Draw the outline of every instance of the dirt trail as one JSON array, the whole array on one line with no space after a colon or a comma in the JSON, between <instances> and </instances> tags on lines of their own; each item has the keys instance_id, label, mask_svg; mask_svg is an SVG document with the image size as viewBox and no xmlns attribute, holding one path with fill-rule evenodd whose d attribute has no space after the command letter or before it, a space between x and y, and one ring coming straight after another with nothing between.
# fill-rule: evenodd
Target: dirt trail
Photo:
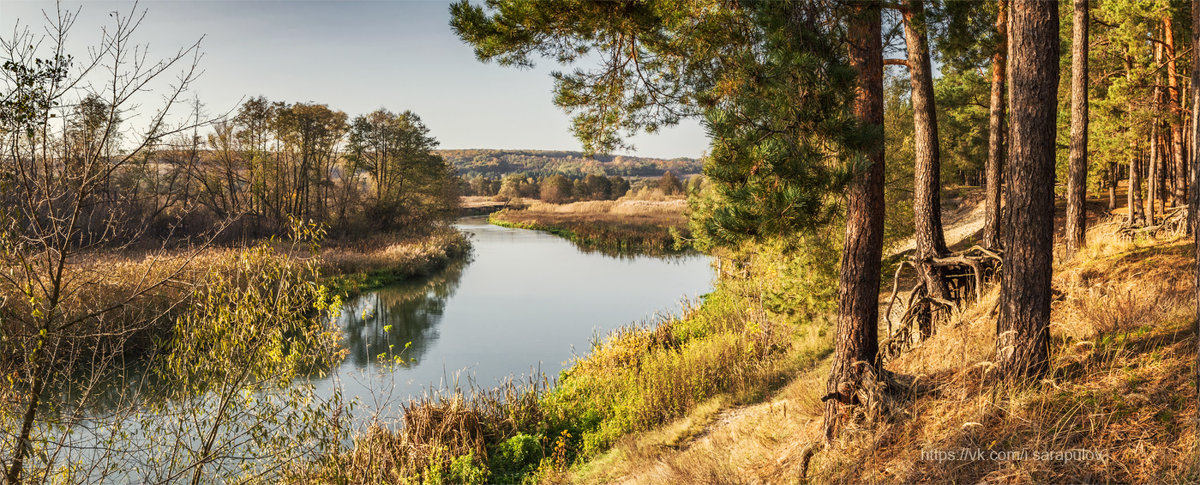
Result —
<instances>
[{"instance_id":1,"label":"dirt trail","mask_svg":"<svg viewBox=\"0 0 1200 485\"><path fill-rule=\"evenodd\" d=\"M981 201L972 201L968 199L950 199L943 206L943 230L947 245L953 248L970 239L977 239L981 234L985 220L985 204ZM915 237L910 237L889 251L889 256L915 249Z\"/></svg>"}]
</instances>

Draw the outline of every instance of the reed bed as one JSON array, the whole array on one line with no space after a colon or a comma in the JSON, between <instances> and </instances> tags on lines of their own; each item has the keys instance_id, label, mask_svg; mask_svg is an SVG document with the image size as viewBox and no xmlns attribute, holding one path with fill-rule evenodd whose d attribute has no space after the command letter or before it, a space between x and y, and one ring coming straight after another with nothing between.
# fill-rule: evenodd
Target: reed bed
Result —
<instances>
[{"instance_id":1,"label":"reed bed","mask_svg":"<svg viewBox=\"0 0 1200 485\"><path fill-rule=\"evenodd\" d=\"M81 352L90 347L107 349L106 354L135 354L152 350L171 334L176 318L191 305L197 288L202 288L213 273L238 274L257 272L257 267L247 267L239 256L245 248L210 246L197 248L183 247L160 251L96 252L73 254L63 276L65 297L58 311L68 320L80 316L89 316L73 327L70 340ZM324 284L343 294L349 294L410 277L430 274L469 252L469 243L460 232L444 226L427 235L402 238L379 236L350 243L331 244L315 254L309 244L295 245L286 241L273 241L271 257L311 260L325 277ZM23 296L20 289L48 276L26 276L14 260L0 261L0 270L13 274L13 280L1 287L0 304L7 315L30 315L34 310L28 296ZM0 319L0 331L10 339L19 339L28 330L17 326L15 319ZM12 360L20 350L14 345L0 349L0 360ZM45 272L44 265L34 265L31 270Z\"/></svg>"},{"instance_id":2,"label":"reed bed","mask_svg":"<svg viewBox=\"0 0 1200 485\"><path fill-rule=\"evenodd\" d=\"M336 291L348 296L414 277L427 276L447 266L450 262L464 257L470 252L470 243L461 232L450 227L439 227L427 235L402 237L389 235L381 235L347 244L331 245L321 250L320 255L323 272L330 276L325 283Z\"/></svg>"},{"instance_id":3,"label":"reed bed","mask_svg":"<svg viewBox=\"0 0 1200 485\"><path fill-rule=\"evenodd\" d=\"M488 220L496 225L546 231L569 239L582 247L615 253L643 252L659 254L679 251L687 248L687 204L685 199L649 200L624 198L613 201L585 201L563 204L532 202L525 209L500 211L492 214Z\"/></svg>"}]
</instances>

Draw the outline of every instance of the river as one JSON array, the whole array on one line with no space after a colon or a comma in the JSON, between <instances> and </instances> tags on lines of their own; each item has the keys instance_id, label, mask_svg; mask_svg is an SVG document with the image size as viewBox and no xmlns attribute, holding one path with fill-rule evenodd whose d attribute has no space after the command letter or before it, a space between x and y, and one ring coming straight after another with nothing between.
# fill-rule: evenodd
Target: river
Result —
<instances>
[{"instance_id":1,"label":"river","mask_svg":"<svg viewBox=\"0 0 1200 485\"><path fill-rule=\"evenodd\" d=\"M586 355L592 343L617 327L651 321L659 315L678 314L685 299L695 299L711 290L713 276L708 256L694 254L658 257L639 255L612 256L585 250L562 238L536 231L488 225L484 216L460 219L455 226L470 235L473 248L470 260L452 265L439 274L366 293L346 302L337 320L345 332L343 343L349 353L332 376L317 385L322 395L340 387L345 399L360 399L360 414L394 417L399 402L432 389L493 387L508 378L520 379L540 372L554 378L576 356ZM403 364L379 366L380 357L394 360L397 355Z\"/></svg>"},{"instance_id":2,"label":"river","mask_svg":"<svg viewBox=\"0 0 1200 485\"><path fill-rule=\"evenodd\" d=\"M331 447L350 445L323 433L331 430L325 419L337 420L341 409L322 408L357 399L353 417L356 425L394 422L407 399L434 390L492 388L506 380L543 374L555 378L575 357L586 355L593 342L617 327L645 322L681 311L683 302L711 291L713 276L708 257L697 254L657 257L641 255L610 255L584 250L564 239L541 232L492 226L479 217L458 220L457 227L470 235L473 248L470 258L453 264L437 274L368 292L346 302L336 320L344 333L342 343L347 355L332 371L301 386L261 393L203 394L181 401L142 400L142 390L155 388L155 379L137 364L115 371L93 407L71 418L72 427L38 431L61 434L58 461L87 483L103 478L116 483L152 482L186 472L203 435L216 432L224 454L204 470L206 475L238 477L239 467L254 463L261 457L291 455L268 446L310 446L292 451L298 456L315 459ZM311 435L291 436L298 429L318 432ZM211 421L218 410L222 420L216 428ZM227 408L218 400L224 396L235 403Z\"/></svg>"}]
</instances>

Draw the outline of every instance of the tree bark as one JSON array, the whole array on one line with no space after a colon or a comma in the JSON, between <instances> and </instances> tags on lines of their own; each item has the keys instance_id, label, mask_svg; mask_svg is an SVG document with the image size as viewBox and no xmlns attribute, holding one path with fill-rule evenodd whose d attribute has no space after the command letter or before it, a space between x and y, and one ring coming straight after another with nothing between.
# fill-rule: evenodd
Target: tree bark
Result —
<instances>
[{"instance_id":1,"label":"tree bark","mask_svg":"<svg viewBox=\"0 0 1200 485\"><path fill-rule=\"evenodd\" d=\"M1073 254L1086 245L1086 188L1088 156L1088 48L1089 7L1088 0L1074 0L1073 32L1072 43L1071 126L1067 197L1066 234L1067 252Z\"/></svg>"},{"instance_id":2,"label":"tree bark","mask_svg":"<svg viewBox=\"0 0 1200 485\"><path fill-rule=\"evenodd\" d=\"M1133 147L1128 169L1127 199L1127 204L1129 208L1129 212L1128 223L1135 225L1143 225L1145 222L1141 190L1141 173L1142 167L1140 150L1135 142Z\"/></svg>"},{"instance_id":3,"label":"tree bark","mask_svg":"<svg viewBox=\"0 0 1200 485\"><path fill-rule=\"evenodd\" d=\"M1154 87L1152 91L1151 106L1156 116L1152 122L1149 143L1149 157L1147 167L1147 223L1153 226L1158 219L1158 201L1162 197L1161 184L1161 170L1163 154L1160 142L1160 123L1157 118L1161 115L1162 107L1161 75L1157 73L1154 77ZM1154 53L1154 66L1162 66L1162 44L1155 44Z\"/></svg>"},{"instance_id":4,"label":"tree bark","mask_svg":"<svg viewBox=\"0 0 1200 485\"><path fill-rule=\"evenodd\" d=\"M1056 99L1059 77L1059 30L1058 7L1057 3L1033 0L1019 0L1012 3L1010 48L1012 95L1010 135L1010 156L1006 174L1009 186L1005 199L1008 212L1008 226L1004 234L1005 251L997 327L997 359L1004 374L1013 377L1028 377L1042 374L1047 370L1049 359L1049 327L1053 246L1053 213L1055 175Z\"/></svg>"},{"instance_id":5,"label":"tree bark","mask_svg":"<svg viewBox=\"0 0 1200 485\"><path fill-rule=\"evenodd\" d=\"M1188 226L1193 235L1198 234L1196 217L1200 203L1200 162L1196 159L1200 151L1200 101L1200 28L1193 27L1192 34L1191 110L1192 116L1190 174L1190 187L1188 213ZM1200 302L1200 236L1194 239L1194 251L1196 255L1195 278L1194 284L1198 303ZM1195 399L1200 403L1200 339L1198 337L1194 370L1194 377L1196 385ZM1200 1L1191 1L1191 18L1193 26L1200 26ZM1198 336L1200 336L1200 303L1197 309L1196 327ZM1194 418L1195 425L1200 427L1200 410Z\"/></svg>"},{"instance_id":6,"label":"tree bark","mask_svg":"<svg viewBox=\"0 0 1200 485\"><path fill-rule=\"evenodd\" d=\"M1156 189L1156 197L1155 201L1157 205L1156 212L1164 217L1167 205L1167 200L1170 193L1168 185L1168 174L1171 162L1170 153L1168 149L1170 144L1169 127L1159 123L1159 132L1156 141L1158 145L1158 162L1155 168L1157 178L1155 179Z\"/></svg>"},{"instance_id":7,"label":"tree bark","mask_svg":"<svg viewBox=\"0 0 1200 485\"><path fill-rule=\"evenodd\" d=\"M871 165L852 179L848 190L846 228L839 284L838 303L839 307L835 341L835 352L827 389L833 398L826 400L824 419L826 440L833 440L840 426L843 406L854 404L854 389L863 365L876 367L878 348L878 310L883 234L884 200L883 183L884 177L883 111L881 13L879 1L871 1L854 4L848 25L849 63L857 71L858 85L853 108L856 116L865 127L878 131L863 149Z\"/></svg>"},{"instance_id":8,"label":"tree bark","mask_svg":"<svg viewBox=\"0 0 1200 485\"><path fill-rule=\"evenodd\" d=\"M1187 199L1188 183L1186 173L1186 163L1183 131L1184 107L1182 102L1183 98L1180 85L1176 59L1177 52L1174 39L1173 20L1169 14L1163 18L1163 26L1168 62L1167 70L1170 101L1170 108L1174 113L1178 113L1180 122L1172 123L1171 130L1174 168L1172 188L1172 204L1177 206L1185 204Z\"/></svg>"},{"instance_id":9,"label":"tree bark","mask_svg":"<svg viewBox=\"0 0 1200 485\"><path fill-rule=\"evenodd\" d=\"M1117 206L1117 199L1116 190L1119 180L1117 173L1119 168L1114 162L1109 162L1108 165L1109 169L1108 178L1108 207L1110 212L1115 210Z\"/></svg>"},{"instance_id":10,"label":"tree bark","mask_svg":"<svg viewBox=\"0 0 1200 485\"><path fill-rule=\"evenodd\" d=\"M989 117L989 147L986 165L985 219L983 245L990 248L999 248L1001 244L1000 236L1001 192L1005 155L1006 70L1008 41L1007 32L1007 0L998 0L999 9L995 26L998 34L998 43L992 59L993 71L991 85Z\"/></svg>"},{"instance_id":11,"label":"tree bark","mask_svg":"<svg viewBox=\"0 0 1200 485\"><path fill-rule=\"evenodd\" d=\"M41 355L46 344L46 338L42 336L30 358L30 362L34 362L36 367L32 378L31 389L22 419L22 423L20 431L16 437L16 446L12 456L10 465L6 472L6 482L12 484L21 484L25 459L32 450L31 435L37 412L41 406L47 373L50 367L50 358Z\"/></svg>"},{"instance_id":12,"label":"tree bark","mask_svg":"<svg viewBox=\"0 0 1200 485\"><path fill-rule=\"evenodd\" d=\"M927 296L945 300L949 292L945 279L944 271L931 264L931 259L943 256L948 252L943 231L940 202L940 155L936 109L923 0L907 0L903 14L904 30L911 85L911 98L914 110L914 200L913 204L916 251L917 267L925 284ZM922 339L932 335L934 315L938 313L931 303L921 314L917 323Z\"/></svg>"},{"instance_id":13,"label":"tree bark","mask_svg":"<svg viewBox=\"0 0 1200 485\"><path fill-rule=\"evenodd\" d=\"M1146 211L1147 223L1152 226L1157 219L1157 200L1159 196L1158 185L1159 180L1158 171L1161 157L1159 147L1159 126L1157 122L1152 122L1149 144L1149 151L1147 163L1147 175L1146 180L1147 184Z\"/></svg>"}]
</instances>

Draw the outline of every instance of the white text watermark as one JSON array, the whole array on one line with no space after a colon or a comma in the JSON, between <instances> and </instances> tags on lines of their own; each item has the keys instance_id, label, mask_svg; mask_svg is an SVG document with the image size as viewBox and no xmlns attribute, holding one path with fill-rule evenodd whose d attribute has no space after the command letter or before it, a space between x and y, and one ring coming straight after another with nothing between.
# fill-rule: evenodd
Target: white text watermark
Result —
<instances>
[{"instance_id":1,"label":"white text watermark","mask_svg":"<svg viewBox=\"0 0 1200 485\"><path fill-rule=\"evenodd\" d=\"M1108 461L1108 452L1104 450L1078 449L1058 450L997 450L973 448L921 450L921 460L942 462L955 461L1047 461L1060 462L1083 461Z\"/></svg>"}]
</instances>

